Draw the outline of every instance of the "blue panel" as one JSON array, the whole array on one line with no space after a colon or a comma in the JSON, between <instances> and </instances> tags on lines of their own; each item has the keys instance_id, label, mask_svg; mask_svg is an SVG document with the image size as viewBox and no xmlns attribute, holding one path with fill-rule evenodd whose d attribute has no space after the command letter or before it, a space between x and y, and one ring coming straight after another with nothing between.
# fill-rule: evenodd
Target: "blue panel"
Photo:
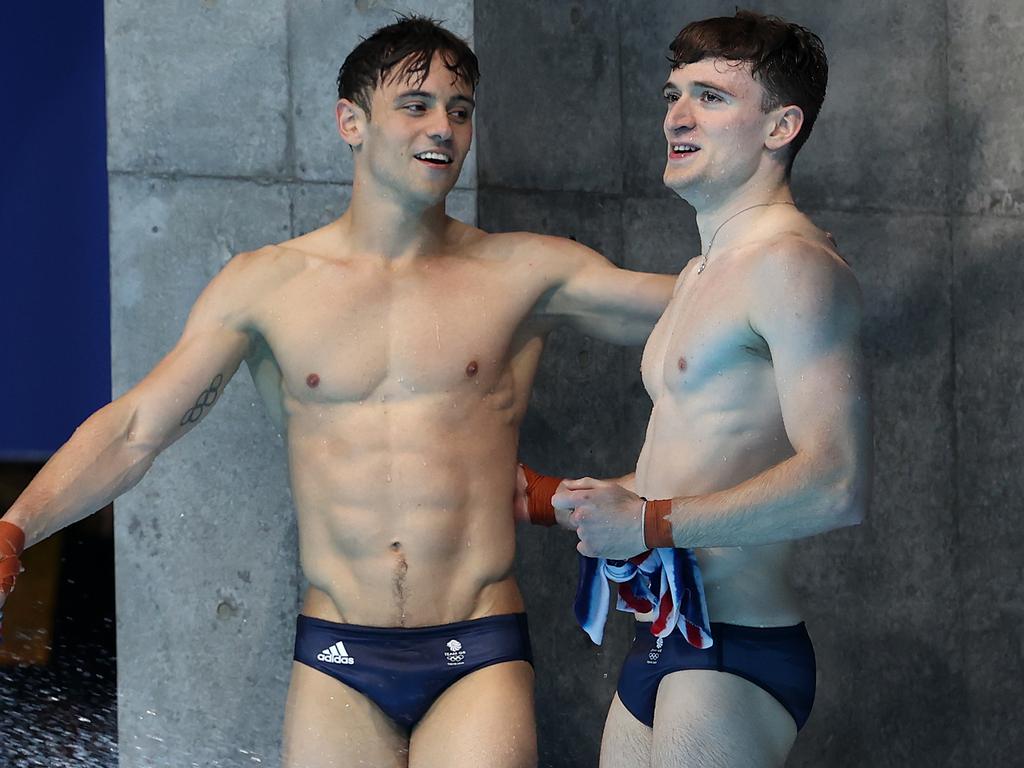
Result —
<instances>
[{"instance_id":1,"label":"blue panel","mask_svg":"<svg viewBox=\"0 0 1024 768\"><path fill-rule=\"evenodd\" d=\"M0 84L4 115L0 123L0 357L0 458L28 459L44 457L57 448L89 413L110 400L108 217L105 128L103 0L70 3L7 3L0 15Z\"/></svg>"}]
</instances>

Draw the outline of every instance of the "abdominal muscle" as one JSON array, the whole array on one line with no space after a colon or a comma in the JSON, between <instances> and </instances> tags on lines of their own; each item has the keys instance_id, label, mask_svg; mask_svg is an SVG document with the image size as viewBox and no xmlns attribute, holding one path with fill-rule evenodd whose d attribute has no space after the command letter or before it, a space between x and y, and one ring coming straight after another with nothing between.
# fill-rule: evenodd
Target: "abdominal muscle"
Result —
<instances>
[{"instance_id":1,"label":"abdominal muscle","mask_svg":"<svg viewBox=\"0 0 1024 768\"><path fill-rule=\"evenodd\" d=\"M429 626L524 610L522 599L513 577L514 535L512 504L517 431L507 412L464 397L454 402L443 395L422 396L406 401L333 405L292 404L287 437L292 488L298 519L301 564L310 585L303 608L304 614L336 622L372 626L403 627Z\"/></svg>"},{"instance_id":2,"label":"abdominal muscle","mask_svg":"<svg viewBox=\"0 0 1024 768\"><path fill-rule=\"evenodd\" d=\"M790 457L793 452L781 425L739 424L720 414L679 413L679 405L663 401L653 409L646 441L637 465L635 492L650 499L683 497L707 494L733 487ZM783 626L799 623L801 611L789 577L792 543L784 542L764 545L703 548L694 550L701 572L710 621L753 626ZM688 424L687 430L679 430L679 424Z\"/></svg>"}]
</instances>

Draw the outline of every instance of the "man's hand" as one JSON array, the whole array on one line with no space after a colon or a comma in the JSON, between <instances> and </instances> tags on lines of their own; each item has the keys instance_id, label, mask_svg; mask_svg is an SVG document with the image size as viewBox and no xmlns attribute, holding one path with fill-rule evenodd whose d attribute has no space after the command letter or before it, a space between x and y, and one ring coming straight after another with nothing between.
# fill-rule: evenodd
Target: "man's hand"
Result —
<instances>
[{"instance_id":1,"label":"man's hand","mask_svg":"<svg viewBox=\"0 0 1024 768\"><path fill-rule=\"evenodd\" d=\"M580 541L577 547L578 552L585 556L624 560L645 551L643 519L643 499L614 482L583 478L563 481L563 488L551 500L557 512L571 510L568 527L575 528Z\"/></svg>"}]
</instances>

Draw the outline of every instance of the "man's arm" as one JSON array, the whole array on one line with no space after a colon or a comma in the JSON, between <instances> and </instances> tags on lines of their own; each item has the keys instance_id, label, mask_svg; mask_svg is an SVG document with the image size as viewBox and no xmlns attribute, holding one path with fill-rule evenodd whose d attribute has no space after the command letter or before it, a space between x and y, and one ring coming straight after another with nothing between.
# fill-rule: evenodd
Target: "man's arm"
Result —
<instances>
[{"instance_id":1,"label":"man's arm","mask_svg":"<svg viewBox=\"0 0 1024 768\"><path fill-rule=\"evenodd\" d=\"M808 245L766 255L756 277L759 285L750 312L751 327L764 338L770 347L785 428L795 453L792 457L733 487L715 493L675 498L660 507L668 514L655 527L649 519L647 543L637 495L608 483L586 479L567 483L571 490L554 498L555 507L575 507L571 521L577 526L582 554L619 558L631 556L651 546L705 547L758 545L802 538L860 522L867 507L871 485L872 439L868 385L860 346L861 304L859 289L850 271L821 250Z\"/></svg>"},{"instance_id":2,"label":"man's arm","mask_svg":"<svg viewBox=\"0 0 1024 768\"><path fill-rule=\"evenodd\" d=\"M24 530L27 547L101 508L136 484L152 464L158 454L201 421L219 398L228 380L235 373L249 346L249 336L239 320L247 289L250 254L234 258L202 293L191 312L181 339L165 358L136 386L86 420L54 455L1 519Z\"/></svg>"},{"instance_id":3,"label":"man's arm","mask_svg":"<svg viewBox=\"0 0 1024 768\"><path fill-rule=\"evenodd\" d=\"M553 272L556 278L553 287L543 296L536 309L538 316L550 319L556 324L567 323L583 333L608 342L625 345L638 345L644 343L672 297L675 281L672 275L638 272L619 268L595 251L568 239L535 235L527 248L530 255Z\"/></svg>"}]
</instances>

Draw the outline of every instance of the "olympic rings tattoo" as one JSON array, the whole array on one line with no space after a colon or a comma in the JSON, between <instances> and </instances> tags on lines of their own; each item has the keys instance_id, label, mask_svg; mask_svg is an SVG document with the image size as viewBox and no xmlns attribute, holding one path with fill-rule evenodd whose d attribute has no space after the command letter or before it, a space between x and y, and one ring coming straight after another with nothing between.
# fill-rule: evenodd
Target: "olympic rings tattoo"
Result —
<instances>
[{"instance_id":1,"label":"olympic rings tattoo","mask_svg":"<svg viewBox=\"0 0 1024 768\"><path fill-rule=\"evenodd\" d=\"M220 391L220 386L223 380L223 374L218 374L213 380L207 389L200 394L194 406L188 411L184 415L181 420L180 427L198 422L215 403L219 397Z\"/></svg>"}]
</instances>

